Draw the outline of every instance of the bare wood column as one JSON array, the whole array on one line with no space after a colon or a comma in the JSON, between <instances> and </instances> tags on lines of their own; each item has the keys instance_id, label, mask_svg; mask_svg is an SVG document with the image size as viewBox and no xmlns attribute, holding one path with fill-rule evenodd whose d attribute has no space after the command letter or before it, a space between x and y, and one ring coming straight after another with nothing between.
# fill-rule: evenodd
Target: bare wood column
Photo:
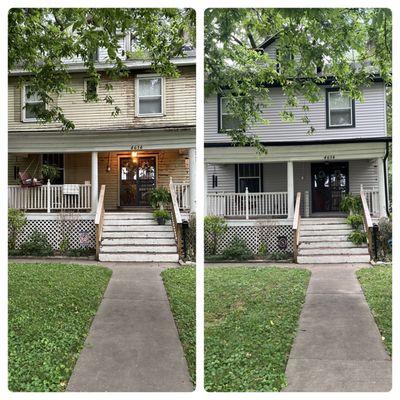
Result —
<instances>
[{"instance_id":1,"label":"bare wood column","mask_svg":"<svg viewBox=\"0 0 400 400\"><path fill-rule=\"evenodd\" d=\"M194 148L190 148L189 151L189 179L190 187L189 185L190 195L190 211L192 212L196 212L196 149Z\"/></svg>"},{"instance_id":2,"label":"bare wood column","mask_svg":"<svg viewBox=\"0 0 400 400\"><path fill-rule=\"evenodd\" d=\"M379 215L381 218L387 216L386 203L385 183L385 179L384 168L386 168L383 158L378 158L377 160L378 178L378 185L379 207Z\"/></svg>"}]
</instances>

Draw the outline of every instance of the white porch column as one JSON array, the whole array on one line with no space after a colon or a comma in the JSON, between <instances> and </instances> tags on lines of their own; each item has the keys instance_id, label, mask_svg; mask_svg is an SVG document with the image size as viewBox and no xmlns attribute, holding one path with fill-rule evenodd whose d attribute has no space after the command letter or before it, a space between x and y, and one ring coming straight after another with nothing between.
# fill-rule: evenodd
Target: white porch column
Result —
<instances>
[{"instance_id":1,"label":"white porch column","mask_svg":"<svg viewBox=\"0 0 400 400\"><path fill-rule=\"evenodd\" d=\"M98 153L96 152L92 152L91 155L91 208L92 212L96 213L98 201Z\"/></svg>"},{"instance_id":2,"label":"white porch column","mask_svg":"<svg viewBox=\"0 0 400 400\"><path fill-rule=\"evenodd\" d=\"M203 177L204 183L204 216L207 216L207 195L208 177L208 164L206 163L204 163L204 179Z\"/></svg>"},{"instance_id":3,"label":"white porch column","mask_svg":"<svg viewBox=\"0 0 400 400\"><path fill-rule=\"evenodd\" d=\"M194 148L190 148L189 151L189 181L190 185L189 189L190 195L190 211L192 212L196 212L196 149Z\"/></svg>"},{"instance_id":4,"label":"white porch column","mask_svg":"<svg viewBox=\"0 0 400 400\"><path fill-rule=\"evenodd\" d=\"M293 162L288 160L287 165L287 186L288 206L288 219L292 219L294 216L294 192L293 171Z\"/></svg>"},{"instance_id":5,"label":"white porch column","mask_svg":"<svg viewBox=\"0 0 400 400\"><path fill-rule=\"evenodd\" d=\"M386 217L387 215L386 204L385 183L385 179L384 168L386 168L385 164L384 163L383 158L378 158L377 160L378 176L378 193L379 201L379 216L382 217Z\"/></svg>"}]
</instances>

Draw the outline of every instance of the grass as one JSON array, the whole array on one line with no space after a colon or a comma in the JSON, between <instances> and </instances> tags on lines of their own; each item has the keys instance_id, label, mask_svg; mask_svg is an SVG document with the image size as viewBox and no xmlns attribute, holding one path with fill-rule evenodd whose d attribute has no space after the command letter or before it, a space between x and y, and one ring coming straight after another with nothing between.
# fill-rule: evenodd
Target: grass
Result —
<instances>
[{"instance_id":1,"label":"grass","mask_svg":"<svg viewBox=\"0 0 400 400\"><path fill-rule=\"evenodd\" d=\"M371 268L365 268L357 271L357 276L363 289L365 296L382 336L386 348L389 354L392 355L392 266L378 266Z\"/></svg>"},{"instance_id":2,"label":"grass","mask_svg":"<svg viewBox=\"0 0 400 400\"><path fill-rule=\"evenodd\" d=\"M43 392L64 391L83 345L93 318L101 301L111 275L111 271L102 267L82 265L15 263L10 263L9 268L9 367L9 387L11 391Z\"/></svg>"},{"instance_id":3,"label":"grass","mask_svg":"<svg viewBox=\"0 0 400 400\"><path fill-rule=\"evenodd\" d=\"M182 267L178 268L171 268L163 271L161 274L166 290L168 296L171 309L173 315L177 326L180 338L187 362L190 376L195 386L196 378L196 276L194 267Z\"/></svg>"},{"instance_id":4,"label":"grass","mask_svg":"<svg viewBox=\"0 0 400 400\"><path fill-rule=\"evenodd\" d=\"M303 305L311 272L301 269L240 267L236 268L205 268L205 390L210 391L237 392L266 391L280 391L286 384L285 369L298 324L298 319Z\"/></svg>"}]
</instances>

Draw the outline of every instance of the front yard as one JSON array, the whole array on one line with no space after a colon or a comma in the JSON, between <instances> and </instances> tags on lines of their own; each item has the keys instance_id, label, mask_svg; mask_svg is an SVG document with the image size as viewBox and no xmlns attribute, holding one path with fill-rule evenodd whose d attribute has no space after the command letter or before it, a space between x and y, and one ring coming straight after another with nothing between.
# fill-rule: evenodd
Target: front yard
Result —
<instances>
[{"instance_id":1,"label":"front yard","mask_svg":"<svg viewBox=\"0 0 400 400\"><path fill-rule=\"evenodd\" d=\"M14 391L64 391L78 357L111 275L111 271L102 267L86 265L11 263L9 267L9 366L9 390Z\"/></svg>"},{"instance_id":2,"label":"front yard","mask_svg":"<svg viewBox=\"0 0 400 400\"><path fill-rule=\"evenodd\" d=\"M297 328L299 316L303 305L311 272L303 269L279 268L236 267L220 268L205 268L205 390L210 391L240 392L251 391L280 391L286 384L285 369Z\"/></svg>"},{"instance_id":3,"label":"front yard","mask_svg":"<svg viewBox=\"0 0 400 400\"><path fill-rule=\"evenodd\" d=\"M382 336L383 342L390 356L392 353L392 266L385 266L377 266L370 268L365 268L357 271L357 275L372 313Z\"/></svg>"},{"instance_id":4,"label":"front yard","mask_svg":"<svg viewBox=\"0 0 400 400\"><path fill-rule=\"evenodd\" d=\"M180 338L188 365L189 373L194 384L196 380L196 272L194 267L181 267L164 270L161 274L168 297L172 313L177 326Z\"/></svg>"}]
</instances>

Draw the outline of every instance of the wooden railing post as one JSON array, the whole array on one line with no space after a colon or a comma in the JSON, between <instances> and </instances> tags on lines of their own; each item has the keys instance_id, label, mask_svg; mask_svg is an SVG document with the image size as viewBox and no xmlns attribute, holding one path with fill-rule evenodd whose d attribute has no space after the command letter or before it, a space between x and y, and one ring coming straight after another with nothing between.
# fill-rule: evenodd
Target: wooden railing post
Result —
<instances>
[{"instance_id":1,"label":"wooden railing post","mask_svg":"<svg viewBox=\"0 0 400 400\"><path fill-rule=\"evenodd\" d=\"M362 204L363 212L364 229L367 235L368 249L370 256L371 260L373 257L373 250L372 246L373 242L372 239L372 235L373 225L369 209L364 190L361 187L360 194Z\"/></svg>"},{"instance_id":2,"label":"wooden railing post","mask_svg":"<svg viewBox=\"0 0 400 400\"><path fill-rule=\"evenodd\" d=\"M170 177L170 185L169 185L172 204L171 211L171 221L173 225L173 229L175 234L176 243L179 256L180 260L183 256L182 251L182 236L183 232L182 227L182 220L180 212L174 185L172 177Z\"/></svg>"},{"instance_id":3,"label":"wooden railing post","mask_svg":"<svg viewBox=\"0 0 400 400\"><path fill-rule=\"evenodd\" d=\"M245 212L246 220L250 219L249 218L249 196L248 187L246 187L245 192Z\"/></svg>"},{"instance_id":4,"label":"wooden railing post","mask_svg":"<svg viewBox=\"0 0 400 400\"><path fill-rule=\"evenodd\" d=\"M296 196L296 201L293 220L293 246L294 262L297 262L298 253L298 249L300 240L300 229L301 217L300 213L301 197L301 192L298 192Z\"/></svg>"},{"instance_id":5,"label":"wooden railing post","mask_svg":"<svg viewBox=\"0 0 400 400\"><path fill-rule=\"evenodd\" d=\"M104 221L104 214L105 210L104 205L104 199L105 195L106 185L102 185L101 187L98 204L97 205L97 209L95 219L96 241L96 259L98 260L99 258L100 246L102 238L102 234Z\"/></svg>"}]
</instances>

